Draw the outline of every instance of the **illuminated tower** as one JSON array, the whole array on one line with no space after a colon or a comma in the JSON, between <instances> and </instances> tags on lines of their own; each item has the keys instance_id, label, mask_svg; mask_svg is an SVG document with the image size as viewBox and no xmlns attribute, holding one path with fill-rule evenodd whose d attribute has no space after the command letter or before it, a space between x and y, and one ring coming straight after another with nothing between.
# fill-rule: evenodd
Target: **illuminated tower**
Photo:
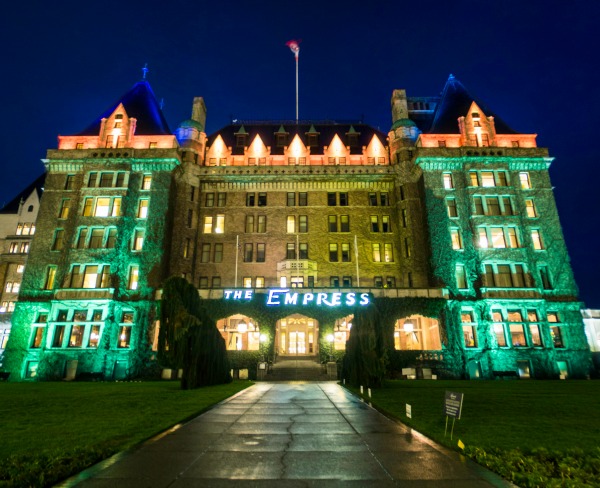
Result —
<instances>
[{"instance_id":1,"label":"illuminated tower","mask_svg":"<svg viewBox=\"0 0 600 488\"><path fill-rule=\"evenodd\" d=\"M155 293L165 278L165 250L168 246L169 204L172 170L181 164L178 142L170 131L148 83L142 80L83 131L73 136L60 136L57 150L49 150L45 161L47 172L44 197L40 206L36 237L32 245L18 303L13 316L13 328L7 348L7 366L16 377L50 379L92 373L116 379L138 374L146 365L154 341Z\"/></svg>"}]
</instances>

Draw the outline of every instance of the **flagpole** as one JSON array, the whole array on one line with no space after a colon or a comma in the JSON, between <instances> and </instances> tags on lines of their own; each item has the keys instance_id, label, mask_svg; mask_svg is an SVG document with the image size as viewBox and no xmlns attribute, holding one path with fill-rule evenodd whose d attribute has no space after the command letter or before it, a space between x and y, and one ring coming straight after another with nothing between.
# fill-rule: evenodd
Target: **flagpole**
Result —
<instances>
[{"instance_id":1,"label":"flagpole","mask_svg":"<svg viewBox=\"0 0 600 488\"><path fill-rule=\"evenodd\" d=\"M298 101L299 97L299 85L298 81L299 65L299 50L300 50L299 46L300 40L289 40L286 44L294 54L296 63L296 121L298 124L299 116L299 105Z\"/></svg>"},{"instance_id":2,"label":"flagpole","mask_svg":"<svg viewBox=\"0 0 600 488\"><path fill-rule=\"evenodd\" d=\"M298 287L300 269L299 266L299 234L296 234L296 258L297 276L298 280L296 284Z\"/></svg>"},{"instance_id":3,"label":"flagpole","mask_svg":"<svg viewBox=\"0 0 600 488\"><path fill-rule=\"evenodd\" d=\"M357 235L355 234L354 238L355 258L356 264L357 284L358 288L360 288L360 280L359 267L358 252L357 239Z\"/></svg>"},{"instance_id":4,"label":"flagpole","mask_svg":"<svg viewBox=\"0 0 600 488\"><path fill-rule=\"evenodd\" d=\"M296 67L296 122L298 122L299 116L299 106L298 99L299 87L298 82L299 62L299 57L298 52L295 53Z\"/></svg>"},{"instance_id":5,"label":"flagpole","mask_svg":"<svg viewBox=\"0 0 600 488\"><path fill-rule=\"evenodd\" d=\"M239 244L239 235L236 235L236 245L235 254L236 258L235 259L235 283L234 288L237 288L238 276L238 264Z\"/></svg>"}]
</instances>

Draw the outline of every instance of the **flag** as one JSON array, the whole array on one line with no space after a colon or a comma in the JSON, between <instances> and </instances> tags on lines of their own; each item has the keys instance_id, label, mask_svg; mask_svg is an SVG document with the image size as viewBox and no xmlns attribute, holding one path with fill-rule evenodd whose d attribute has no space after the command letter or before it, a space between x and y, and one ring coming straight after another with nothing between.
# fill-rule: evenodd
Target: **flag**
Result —
<instances>
[{"instance_id":1,"label":"flag","mask_svg":"<svg viewBox=\"0 0 600 488\"><path fill-rule=\"evenodd\" d=\"M291 40L287 42L286 43L286 44L294 54L297 60L299 52L300 48L299 49L299 44L302 40Z\"/></svg>"}]
</instances>

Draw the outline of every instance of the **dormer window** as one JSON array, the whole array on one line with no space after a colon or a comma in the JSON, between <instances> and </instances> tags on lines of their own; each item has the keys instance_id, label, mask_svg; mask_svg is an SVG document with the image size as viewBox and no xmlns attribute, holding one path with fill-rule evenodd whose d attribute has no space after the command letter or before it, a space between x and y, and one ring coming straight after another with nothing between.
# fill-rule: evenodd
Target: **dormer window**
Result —
<instances>
[{"instance_id":1,"label":"dormer window","mask_svg":"<svg viewBox=\"0 0 600 488\"><path fill-rule=\"evenodd\" d=\"M318 134L316 133L308 133L307 136L307 143L309 147L317 147L318 145Z\"/></svg>"},{"instance_id":2,"label":"dormer window","mask_svg":"<svg viewBox=\"0 0 600 488\"><path fill-rule=\"evenodd\" d=\"M475 112L472 113L472 118L474 119L478 118L476 119L480 118L480 117L479 113Z\"/></svg>"},{"instance_id":3,"label":"dormer window","mask_svg":"<svg viewBox=\"0 0 600 488\"><path fill-rule=\"evenodd\" d=\"M276 143L277 147L282 147L286 146L287 142L287 134L283 133L277 133L276 136Z\"/></svg>"},{"instance_id":4,"label":"dormer window","mask_svg":"<svg viewBox=\"0 0 600 488\"><path fill-rule=\"evenodd\" d=\"M358 134L356 133L351 133L347 134L347 141L349 146L354 147L358 145Z\"/></svg>"},{"instance_id":5,"label":"dormer window","mask_svg":"<svg viewBox=\"0 0 600 488\"><path fill-rule=\"evenodd\" d=\"M248 135L244 133L239 133L237 134L236 135L236 148L243 148L247 146Z\"/></svg>"},{"instance_id":6,"label":"dormer window","mask_svg":"<svg viewBox=\"0 0 600 488\"><path fill-rule=\"evenodd\" d=\"M115 121L114 128L121 128L122 126L123 114L116 114L115 117Z\"/></svg>"}]
</instances>

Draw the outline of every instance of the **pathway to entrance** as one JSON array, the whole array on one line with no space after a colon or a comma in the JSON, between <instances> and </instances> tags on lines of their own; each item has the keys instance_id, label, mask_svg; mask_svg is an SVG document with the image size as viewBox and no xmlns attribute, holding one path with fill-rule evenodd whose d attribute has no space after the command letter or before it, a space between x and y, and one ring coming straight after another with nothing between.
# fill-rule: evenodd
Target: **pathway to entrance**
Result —
<instances>
[{"instance_id":1,"label":"pathway to entrance","mask_svg":"<svg viewBox=\"0 0 600 488\"><path fill-rule=\"evenodd\" d=\"M79 486L92 487L299 487L335 487L339 486L372 487L402 486L407 487L467 487L513 486L488 471L454 453L433 444L407 428L388 419L353 396L334 382L298 383L259 383L231 398L179 428L162 435L133 452L119 455L79 475ZM73 478L66 486L75 486Z\"/></svg>"}]
</instances>

